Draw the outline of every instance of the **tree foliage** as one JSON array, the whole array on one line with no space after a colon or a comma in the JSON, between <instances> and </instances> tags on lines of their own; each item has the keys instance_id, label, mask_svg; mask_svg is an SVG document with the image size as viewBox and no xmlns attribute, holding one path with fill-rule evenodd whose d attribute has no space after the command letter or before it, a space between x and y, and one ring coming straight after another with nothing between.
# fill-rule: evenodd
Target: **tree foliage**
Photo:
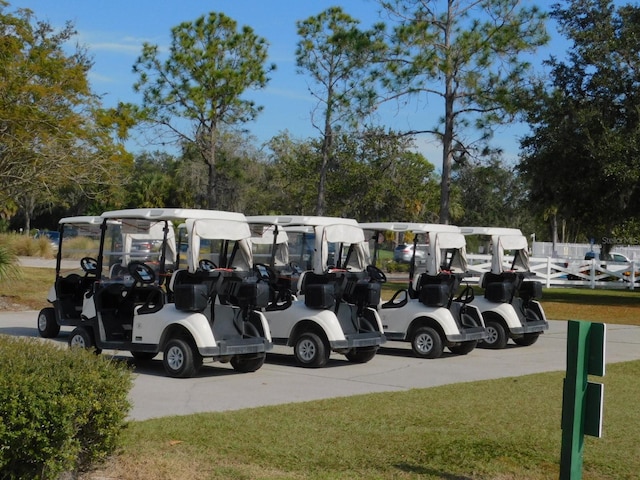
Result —
<instances>
[{"instance_id":1,"label":"tree foliage","mask_svg":"<svg viewBox=\"0 0 640 480\"><path fill-rule=\"evenodd\" d=\"M49 23L36 20L30 10L20 9L15 12L7 12L4 3L0 4L0 203L12 202L22 209L25 219L25 231L29 231L29 219L37 208L59 202L65 197L60 194L71 187L80 191L85 198L101 193L117 180L117 166L130 160L122 146L113 142L110 130L98 121L100 105L90 90L87 75L91 62L84 49L78 46L72 54L67 54L65 45L76 33L70 22L57 32Z\"/></svg>"},{"instance_id":2,"label":"tree foliage","mask_svg":"<svg viewBox=\"0 0 640 480\"><path fill-rule=\"evenodd\" d=\"M134 71L140 76L133 88L143 93L143 108L147 119L160 129L163 135L170 135L169 142L177 142L199 156L207 167L208 177L207 208L218 207L220 203L218 154L217 149L219 132L225 126L235 126L253 120L261 110L254 102L242 97L248 90L266 87L268 80L267 74L274 69L275 65L265 66L267 58L267 42L246 25L238 29L237 22L221 13L212 12L191 22L183 22L171 30L171 44L167 58L163 60L160 47L149 43L143 45L142 53L134 65Z\"/></svg>"},{"instance_id":3,"label":"tree foliage","mask_svg":"<svg viewBox=\"0 0 640 480\"><path fill-rule=\"evenodd\" d=\"M608 0L573 0L565 6L555 5L552 15L557 19L563 33L572 43L565 61L551 58L548 63L551 69L550 85L540 85L531 101L528 118L533 133L523 139L520 168L529 181L531 198L541 214L547 214L554 222L557 216L570 222L589 239L623 234L626 220L635 216L639 208L638 193L640 182L640 44L640 8L631 4L617 8Z\"/></svg>"},{"instance_id":4,"label":"tree foliage","mask_svg":"<svg viewBox=\"0 0 640 480\"><path fill-rule=\"evenodd\" d=\"M369 129L359 133L346 131L334 138L334 153L327 169L327 203L325 215L356 218L361 221L389 220L422 221L433 218L437 209L437 179L433 166L422 155L415 152L410 138L377 129ZM286 132L272 140L269 145L273 153L267 166L265 179L270 188L265 191L270 200L262 204L263 213L313 214L315 206L314 188L319 174L316 167L321 161L321 143L317 140L295 140Z\"/></svg>"},{"instance_id":5,"label":"tree foliage","mask_svg":"<svg viewBox=\"0 0 640 480\"><path fill-rule=\"evenodd\" d=\"M376 25L370 30L360 30L358 26L360 22L347 14L339 7L332 7L317 15L297 23L299 39L296 51L296 62L299 73L308 73L315 84L310 89L311 94L317 101L312 117L312 123L322 136L321 159L318 172L316 214L321 216L326 208L327 175L330 161L335 161L334 152L335 133L342 126L351 124L357 119L363 117L373 106L373 96L370 77L368 72L382 45L383 25Z\"/></svg>"},{"instance_id":6,"label":"tree foliage","mask_svg":"<svg viewBox=\"0 0 640 480\"><path fill-rule=\"evenodd\" d=\"M535 6L529 8L521 6L521 0L381 0L381 4L392 19L396 21L390 44L390 53L383 66L386 71L384 78L388 99L429 98L434 97L439 100L438 107L442 113L439 124L410 132L433 134L442 144L442 171L439 221L447 224L450 219L450 197L451 169L454 158L475 153L473 142L467 139L470 127L480 127L482 142L491 136L490 126L507 119L516 111L512 94L520 89L531 66L521 58L523 53L531 52L546 42L545 15Z\"/></svg>"},{"instance_id":7,"label":"tree foliage","mask_svg":"<svg viewBox=\"0 0 640 480\"><path fill-rule=\"evenodd\" d=\"M460 192L459 200L462 204L462 214L455 218L457 224L471 226L515 227L525 231L534 229L533 215L526 197L527 187L523 180L518 174L515 167L506 164L499 158L495 157L486 162L473 162L469 160L462 163L455 163L453 170L454 188Z\"/></svg>"}]
</instances>

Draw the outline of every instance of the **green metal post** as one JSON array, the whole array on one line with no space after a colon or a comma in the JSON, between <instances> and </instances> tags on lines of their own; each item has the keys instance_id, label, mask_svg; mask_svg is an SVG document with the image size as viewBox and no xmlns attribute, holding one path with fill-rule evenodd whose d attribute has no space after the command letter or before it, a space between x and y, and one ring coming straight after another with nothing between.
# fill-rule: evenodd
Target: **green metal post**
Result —
<instances>
[{"instance_id":1,"label":"green metal post","mask_svg":"<svg viewBox=\"0 0 640 480\"><path fill-rule=\"evenodd\" d=\"M562 430L562 440L560 466L560 480L578 480L582 479L584 438L585 434L599 436L601 431L603 389L602 385L588 383L588 374L603 376L605 367L604 357L605 353L605 325L581 321L569 321L567 337L567 369L563 387Z\"/></svg>"}]
</instances>

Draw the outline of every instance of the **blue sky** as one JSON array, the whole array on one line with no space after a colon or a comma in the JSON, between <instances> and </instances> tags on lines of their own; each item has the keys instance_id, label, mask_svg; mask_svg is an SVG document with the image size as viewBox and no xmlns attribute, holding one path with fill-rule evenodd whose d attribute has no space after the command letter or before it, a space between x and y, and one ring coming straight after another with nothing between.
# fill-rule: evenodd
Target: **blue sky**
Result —
<instances>
[{"instance_id":1,"label":"blue sky","mask_svg":"<svg viewBox=\"0 0 640 480\"><path fill-rule=\"evenodd\" d=\"M264 109L256 121L245 125L261 143L286 129L295 137L304 138L317 135L310 123L310 113L315 104L308 92L306 76L296 73L294 52L298 41L295 22L316 15L330 6L340 4L346 12L367 26L380 20L378 3L374 0L112 0L10 0L10 10L17 8L30 8L38 19L47 21L54 26L62 26L65 21L72 21L78 32L77 41L87 47L95 62L90 78L94 92L103 96L104 106L113 106L120 101L139 102L139 98L133 91L132 86L136 79L131 70L144 41L166 47L170 44L170 29L183 21L191 21L211 11L221 12L237 21L239 25L248 25L269 42L269 60L278 66L265 90L251 95ZM429 109L428 103L410 105L400 111L395 105L388 105L381 110L381 122L398 130L432 127L440 113L438 109ZM495 144L504 148L507 157L513 159L517 154L518 137L527 131L521 126L501 127L496 133ZM439 169L441 162L441 149L424 136L418 139L419 150ZM543 59L541 52L534 61Z\"/></svg>"}]
</instances>

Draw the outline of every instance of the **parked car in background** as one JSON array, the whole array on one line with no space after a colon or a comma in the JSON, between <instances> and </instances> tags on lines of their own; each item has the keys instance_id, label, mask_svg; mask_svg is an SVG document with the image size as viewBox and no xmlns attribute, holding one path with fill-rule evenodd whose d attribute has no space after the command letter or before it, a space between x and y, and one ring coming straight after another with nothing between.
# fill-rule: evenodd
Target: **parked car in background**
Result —
<instances>
[{"instance_id":1,"label":"parked car in background","mask_svg":"<svg viewBox=\"0 0 640 480\"><path fill-rule=\"evenodd\" d=\"M629 263L632 261L627 257L620 253L615 252L611 252L607 254L603 254L597 255L595 251L591 250L586 253L584 259L586 260L590 260L598 258L603 261L619 263Z\"/></svg>"},{"instance_id":2,"label":"parked car in background","mask_svg":"<svg viewBox=\"0 0 640 480\"><path fill-rule=\"evenodd\" d=\"M34 236L35 239L46 238L50 242L52 249L57 250L59 244L60 238L60 231L47 231L49 230L42 231L38 230Z\"/></svg>"},{"instance_id":3,"label":"parked car in background","mask_svg":"<svg viewBox=\"0 0 640 480\"><path fill-rule=\"evenodd\" d=\"M402 243L397 246L394 250L393 261L401 263L410 263L414 257L414 249L415 251L415 260L419 263L426 258L426 245L419 244L415 249L413 244Z\"/></svg>"}]
</instances>

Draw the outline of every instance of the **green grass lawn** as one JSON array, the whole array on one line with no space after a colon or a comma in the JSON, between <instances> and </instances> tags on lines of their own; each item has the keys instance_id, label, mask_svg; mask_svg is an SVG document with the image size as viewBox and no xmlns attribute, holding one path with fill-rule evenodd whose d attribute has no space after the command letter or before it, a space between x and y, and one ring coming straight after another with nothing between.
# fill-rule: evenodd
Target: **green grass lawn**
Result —
<instances>
[{"instance_id":1,"label":"green grass lawn","mask_svg":"<svg viewBox=\"0 0 640 480\"><path fill-rule=\"evenodd\" d=\"M96 478L143 479L430 479L558 479L561 438L560 424L563 372L558 372L390 393L374 394L221 413L214 413L132 422L124 433L124 448ZM583 479L636 479L640 469L640 409L635 407L640 394L640 365L640 361L611 365L604 379L605 391L604 435L601 439L585 437Z\"/></svg>"}]
</instances>

